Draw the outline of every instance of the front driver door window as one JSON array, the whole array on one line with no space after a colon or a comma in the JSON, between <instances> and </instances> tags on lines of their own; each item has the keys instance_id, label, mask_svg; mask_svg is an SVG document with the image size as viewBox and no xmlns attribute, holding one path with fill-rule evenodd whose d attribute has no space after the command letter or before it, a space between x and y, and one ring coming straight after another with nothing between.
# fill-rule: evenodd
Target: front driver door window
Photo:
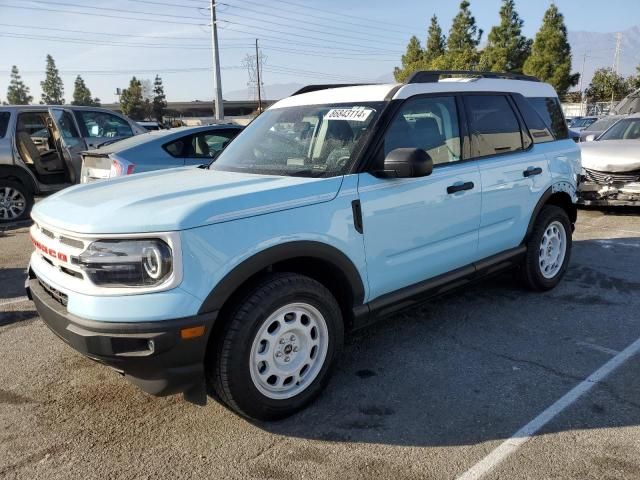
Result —
<instances>
[{"instance_id":1,"label":"front driver door window","mask_svg":"<svg viewBox=\"0 0 640 480\"><path fill-rule=\"evenodd\" d=\"M406 100L385 134L380 159L395 148L421 148L428 152L434 162L433 173L427 177L400 179L375 177L372 173L360 173L358 188L363 216L365 250L372 299L469 264L476 260L480 214L480 176L476 162L461 162L461 131L458 118L459 102L455 96L417 97ZM469 189L448 193L448 186L467 183L474 185Z\"/></svg>"}]
</instances>

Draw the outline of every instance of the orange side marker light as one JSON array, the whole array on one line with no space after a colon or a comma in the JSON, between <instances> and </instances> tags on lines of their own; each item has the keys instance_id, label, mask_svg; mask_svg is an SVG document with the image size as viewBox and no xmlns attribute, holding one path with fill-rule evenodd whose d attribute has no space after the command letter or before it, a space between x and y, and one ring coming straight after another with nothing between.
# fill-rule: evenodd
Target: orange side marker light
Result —
<instances>
[{"instance_id":1,"label":"orange side marker light","mask_svg":"<svg viewBox=\"0 0 640 480\"><path fill-rule=\"evenodd\" d=\"M204 335L205 329L205 325L191 327L182 329L180 333L182 339L191 339L199 337Z\"/></svg>"}]
</instances>

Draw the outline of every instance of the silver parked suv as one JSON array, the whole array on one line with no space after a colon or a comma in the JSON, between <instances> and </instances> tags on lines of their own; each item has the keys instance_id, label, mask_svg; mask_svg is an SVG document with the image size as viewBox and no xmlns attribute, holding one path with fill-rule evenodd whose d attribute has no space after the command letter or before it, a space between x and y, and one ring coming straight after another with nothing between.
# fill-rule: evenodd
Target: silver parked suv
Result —
<instances>
[{"instance_id":1,"label":"silver parked suv","mask_svg":"<svg viewBox=\"0 0 640 480\"><path fill-rule=\"evenodd\" d=\"M35 194L54 192L79 182L81 163L80 152L107 142L146 132L146 130L124 116L109 110L95 107L33 105L35 106L0 106L0 223L28 218Z\"/></svg>"}]
</instances>

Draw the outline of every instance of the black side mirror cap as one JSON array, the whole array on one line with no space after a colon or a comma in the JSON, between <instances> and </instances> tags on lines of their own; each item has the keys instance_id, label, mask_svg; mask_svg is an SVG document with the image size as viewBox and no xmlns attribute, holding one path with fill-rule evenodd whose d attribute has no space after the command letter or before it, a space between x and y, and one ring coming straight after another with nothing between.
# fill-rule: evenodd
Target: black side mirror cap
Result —
<instances>
[{"instance_id":1,"label":"black side mirror cap","mask_svg":"<svg viewBox=\"0 0 640 480\"><path fill-rule=\"evenodd\" d=\"M422 149L412 148L397 148L388 153L384 161L384 170L376 172L376 176L391 178L407 178L428 176L432 173L433 165L433 161L426 151Z\"/></svg>"}]
</instances>

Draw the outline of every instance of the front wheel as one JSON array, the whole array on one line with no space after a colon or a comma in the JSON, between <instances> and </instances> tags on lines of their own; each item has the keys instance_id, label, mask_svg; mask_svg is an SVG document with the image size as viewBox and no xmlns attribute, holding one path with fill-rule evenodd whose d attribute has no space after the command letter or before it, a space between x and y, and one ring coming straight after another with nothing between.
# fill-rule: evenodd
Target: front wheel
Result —
<instances>
[{"instance_id":1,"label":"front wheel","mask_svg":"<svg viewBox=\"0 0 640 480\"><path fill-rule=\"evenodd\" d=\"M271 420L286 417L302 408L317 396L327 383L332 365L342 347L344 330L340 308L331 293L320 283L308 277L291 273L269 274L251 289L226 320L225 327L215 345L215 354L207 362L207 380L217 397L240 415L259 420Z\"/></svg>"},{"instance_id":2,"label":"front wheel","mask_svg":"<svg viewBox=\"0 0 640 480\"><path fill-rule=\"evenodd\" d=\"M524 284L532 290L545 291L554 288L560 281L565 273L568 266L572 247L572 229L568 215L562 208L551 205L544 206L535 221L534 228L527 242L527 251L525 259L521 267L521 277Z\"/></svg>"}]
</instances>

